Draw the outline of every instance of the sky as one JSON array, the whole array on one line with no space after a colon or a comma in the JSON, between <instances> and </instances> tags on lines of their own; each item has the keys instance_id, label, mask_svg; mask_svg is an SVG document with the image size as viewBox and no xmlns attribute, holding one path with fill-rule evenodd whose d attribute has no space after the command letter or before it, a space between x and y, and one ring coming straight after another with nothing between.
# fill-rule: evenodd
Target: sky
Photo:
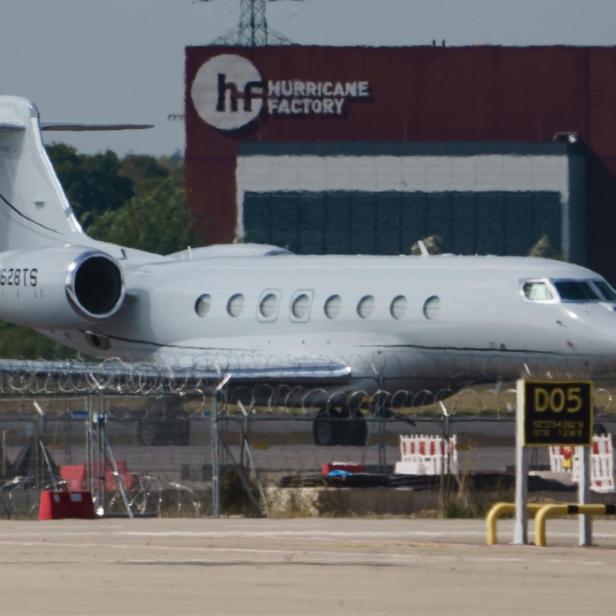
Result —
<instances>
[{"instance_id":1,"label":"sky","mask_svg":"<svg viewBox=\"0 0 616 616\"><path fill-rule=\"evenodd\" d=\"M183 113L184 79L184 48L188 45L204 45L238 25L241 0L54 0L0 0L0 80L3 94L26 96L36 103L44 121L145 122L156 125L152 130L115 133L92 133L46 137L47 141L60 140L74 144L80 152L91 153L112 149L122 156L130 152L167 156L184 149L183 122L169 121L169 114ZM277 0L268 4L268 26L300 44L345 45L421 45L444 39L449 46L477 44L514 45L616 45L616 0Z\"/></svg>"}]
</instances>

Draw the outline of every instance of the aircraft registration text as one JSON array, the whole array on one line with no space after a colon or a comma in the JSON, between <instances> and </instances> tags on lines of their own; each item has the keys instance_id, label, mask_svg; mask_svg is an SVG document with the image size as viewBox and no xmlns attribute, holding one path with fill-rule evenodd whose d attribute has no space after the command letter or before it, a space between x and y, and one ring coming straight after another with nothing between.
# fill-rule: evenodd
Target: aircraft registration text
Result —
<instances>
[{"instance_id":1,"label":"aircraft registration text","mask_svg":"<svg viewBox=\"0 0 616 616\"><path fill-rule=\"evenodd\" d=\"M38 268L0 268L0 286L35 287L38 283Z\"/></svg>"}]
</instances>

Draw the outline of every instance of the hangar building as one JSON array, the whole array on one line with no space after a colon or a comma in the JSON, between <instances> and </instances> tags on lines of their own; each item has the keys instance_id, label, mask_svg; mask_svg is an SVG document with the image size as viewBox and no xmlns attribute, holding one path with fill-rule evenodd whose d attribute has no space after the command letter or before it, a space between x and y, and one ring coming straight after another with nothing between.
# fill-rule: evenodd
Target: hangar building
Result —
<instances>
[{"instance_id":1,"label":"hangar building","mask_svg":"<svg viewBox=\"0 0 616 616\"><path fill-rule=\"evenodd\" d=\"M616 260L611 253L616 219L616 48L578 47L416 47L394 48L288 46L252 48L207 46L186 48L186 173L189 201L207 243L242 240L279 244L299 253L406 254L413 243L434 233L442 238L444 251L465 254L525 255L541 238L548 239L550 254L590 266L616 282Z\"/></svg>"}]
</instances>

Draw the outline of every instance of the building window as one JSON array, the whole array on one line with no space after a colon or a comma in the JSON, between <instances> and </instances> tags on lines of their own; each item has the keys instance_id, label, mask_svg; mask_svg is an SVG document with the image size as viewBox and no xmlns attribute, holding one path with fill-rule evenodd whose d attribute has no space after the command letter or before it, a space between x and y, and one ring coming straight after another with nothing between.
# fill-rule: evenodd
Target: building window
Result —
<instances>
[{"instance_id":1,"label":"building window","mask_svg":"<svg viewBox=\"0 0 616 616\"><path fill-rule=\"evenodd\" d=\"M227 304L227 311L229 315L235 318L240 316L243 310L245 301L244 294L238 293L231 296Z\"/></svg>"},{"instance_id":2,"label":"building window","mask_svg":"<svg viewBox=\"0 0 616 616\"><path fill-rule=\"evenodd\" d=\"M308 320L309 316L312 299L312 291L298 291L291 300L291 316L293 320L303 322Z\"/></svg>"},{"instance_id":3,"label":"building window","mask_svg":"<svg viewBox=\"0 0 616 616\"><path fill-rule=\"evenodd\" d=\"M324 305L324 313L328 319L336 319L339 315L342 307L341 302L341 297L338 295L331 295L326 301Z\"/></svg>"},{"instance_id":4,"label":"building window","mask_svg":"<svg viewBox=\"0 0 616 616\"><path fill-rule=\"evenodd\" d=\"M276 319L278 313L279 293L272 291L265 291L262 295L259 305L259 316L260 320L270 321Z\"/></svg>"},{"instance_id":5,"label":"building window","mask_svg":"<svg viewBox=\"0 0 616 616\"><path fill-rule=\"evenodd\" d=\"M424 304L423 311L425 318L430 319L435 319L439 315L441 307L441 299L437 296L431 296L426 300Z\"/></svg>"},{"instance_id":6,"label":"building window","mask_svg":"<svg viewBox=\"0 0 616 616\"><path fill-rule=\"evenodd\" d=\"M203 294L196 300L195 305L195 311L197 315L203 318L209 313L211 307L212 297L208 294Z\"/></svg>"},{"instance_id":7,"label":"building window","mask_svg":"<svg viewBox=\"0 0 616 616\"><path fill-rule=\"evenodd\" d=\"M366 319L370 317L374 311L375 303L375 297L371 295L367 295L362 297L357 306L357 313L362 319Z\"/></svg>"},{"instance_id":8,"label":"building window","mask_svg":"<svg viewBox=\"0 0 616 616\"><path fill-rule=\"evenodd\" d=\"M405 315L407 308L407 301L406 297L402 295L397 295L392 301L390 307L390 311L391 315L394 319L398 320L402 319Z\"/></svg>"}]
</instances>

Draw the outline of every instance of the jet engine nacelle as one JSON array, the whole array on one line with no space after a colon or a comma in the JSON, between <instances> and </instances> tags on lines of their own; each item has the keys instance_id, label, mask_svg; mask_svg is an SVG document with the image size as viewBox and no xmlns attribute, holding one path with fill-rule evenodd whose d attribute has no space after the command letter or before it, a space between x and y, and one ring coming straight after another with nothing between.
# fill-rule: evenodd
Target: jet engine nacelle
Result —
<instances>
[{"instance_id":1,"label":"jet engine nacelle","mask_svg":"<svg viewBox=\"0 0 616 616\"><path fill-rule=\"evenodd\" d=\"M6 252L0 258L0 319L38 329L78 329L89 326L93 323L111 318L121 309L125 298L125 288L122 269L115 259L103 251L75 246Z\"/></svg>"}]
</instances>

